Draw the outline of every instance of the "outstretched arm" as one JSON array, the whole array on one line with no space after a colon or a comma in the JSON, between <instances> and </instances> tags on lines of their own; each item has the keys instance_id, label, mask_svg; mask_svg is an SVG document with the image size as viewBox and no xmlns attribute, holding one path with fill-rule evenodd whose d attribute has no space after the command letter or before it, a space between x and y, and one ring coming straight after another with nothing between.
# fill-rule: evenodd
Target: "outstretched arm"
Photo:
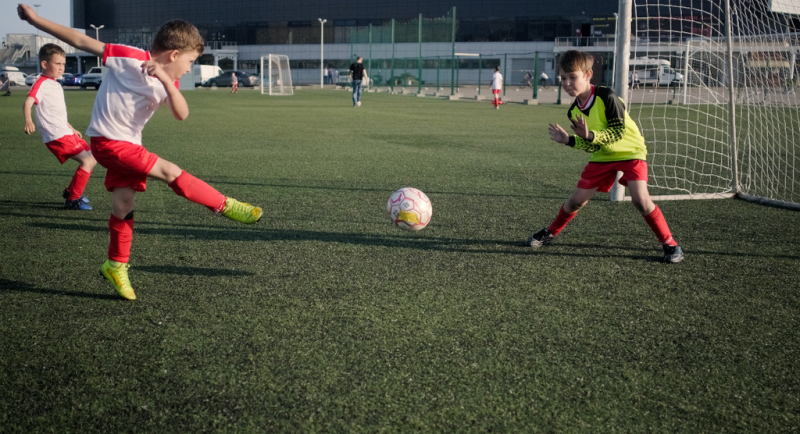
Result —
<instances>
[{"instance_id":1,"label":"outstretched arm","mask_svg":"<svg viewBox=\"0 0 800 434\"><path fill-rule=\"evenodd\" d=\"M20 19L26 21L36 28L47 33L68 44L76 48L95 55L102 56L105 48L105 44L78 31L55 23L45 19L37 15L29 5L19 4L17 10Z\"/></svg>"}]
</instances>

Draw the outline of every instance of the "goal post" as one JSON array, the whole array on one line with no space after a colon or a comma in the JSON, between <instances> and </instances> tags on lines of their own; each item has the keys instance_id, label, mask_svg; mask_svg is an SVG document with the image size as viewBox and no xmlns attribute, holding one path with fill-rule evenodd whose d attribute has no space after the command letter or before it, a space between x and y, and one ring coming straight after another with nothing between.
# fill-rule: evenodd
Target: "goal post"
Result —
<instances>
[{"instance_id":1,"label":"goal post","mask_svg":"<svg viewBox=\"0 0 800 434\"><path fill-rule=\"evenodd\" d=\"M277 95L293 95L292 78L289 63L288 55L268 54L260 58L260 75L259 80L262 94Z\"/></svg>"},{"instance_id":2,"label":"goal post","mask_svg":"<svg viewBox=\"0 0 800 434\"><path fill-rule=\"evenodd\" d=\"M797 87L797 55L800 45L796 16L774 11L773 6L781 0L711 0L689 4L675 0L620 0L620 17L624 2L631 6L632 30L617 37L628 37L630 46L629 67L624 67L619 52L616 59L617 85L628 82L634 70L643 86L627 87L626 105L631 116L641 129L647 143L650 191L655 200L736 197L800 209L800 100ZM622 67L626 76L619 75Z\"/></svg>"}]
</instances>

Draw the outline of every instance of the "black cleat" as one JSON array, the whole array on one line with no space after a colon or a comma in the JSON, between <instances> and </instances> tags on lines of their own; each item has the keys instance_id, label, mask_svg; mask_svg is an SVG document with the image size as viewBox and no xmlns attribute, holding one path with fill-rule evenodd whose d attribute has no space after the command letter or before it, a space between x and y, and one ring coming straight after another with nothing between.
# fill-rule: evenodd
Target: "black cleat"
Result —
<instances>
[{"instance_id":1,"label":"black cleat","mask_svg":"<svg viewBox=\"0 0 800 434\"><path fill-rule=\"evenodd\" d=\"M544 228L530 237L527 241L528 246L535 249L550 243L553 238L555 238L547 228Z\"/></svg>"},{"instance_id":2,"label":"black cleat","mask_svg":"<svg viewBox=\"0 0 800 434\"><path fill-rule=\"evenodd\" d=\"M77 210L86 211L94 209L89 205L85 203L80 199L75 199L77 200L69 201L69 200L65 202L64 208L68 210Z\"/></svg>"},{"instance_id":3,"label":"black cleat","mask_svg":"<svg viewBox=\"0 0 800 434\"><path fill-rule=\"evenodd\" d=\"M80 198L79 198L84 204L88 204L90 202L89 199L83 196ZM65 199L69 198L68 197L68 193L66 189L64 189L62 193L62 197Z\"/></svg>"},{"instance_id":4,"label":"black cleat","mask_svg":"<svg viewBox=\"0 0 800 434\"><path fill-rule=\"evenodd\" d=\"M672 246L668 245L663 245L664 256L661 262L673 264L681 262L684 258L684 254L680 246L676 245Z\"/></svg>"}]
</instances>

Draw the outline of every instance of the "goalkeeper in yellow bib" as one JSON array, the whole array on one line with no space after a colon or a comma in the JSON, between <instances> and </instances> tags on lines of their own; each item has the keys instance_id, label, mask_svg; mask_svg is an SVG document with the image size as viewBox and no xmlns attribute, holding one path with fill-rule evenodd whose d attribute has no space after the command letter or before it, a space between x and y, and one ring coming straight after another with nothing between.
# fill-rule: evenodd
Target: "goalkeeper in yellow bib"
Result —
<instances>
[{"instance_id":1,"label":"goalkeeper in yellow bib","mask_svg":"<svg viewBox=\"0 0 800 434\"><path fill-rule=\"evenodd\" d=\"M569 134L558 124L549 124L550 137L553 141L591 153L590 161L584 169L574 192L562 206L556 218L549 226L531 236L526 243L533 248L538 248L551 242L589 201L597 191L608 192L615 181L618 170L623 173L619 183L628 187L634 205L641 214L662 245L664 254L662 261L666 263L677 263L685 259L682 249L673 238L665 219L657 205L651 200L647 186L646 148L644 139L636 125L625 110L624 103L611 89L592 85L590 81L593 75L592 67L594 59L589 53L573 50L564 53L559 61L559 71L564 91L576 99L567 111L573 133Z\"/></svg>"}]
</instances>

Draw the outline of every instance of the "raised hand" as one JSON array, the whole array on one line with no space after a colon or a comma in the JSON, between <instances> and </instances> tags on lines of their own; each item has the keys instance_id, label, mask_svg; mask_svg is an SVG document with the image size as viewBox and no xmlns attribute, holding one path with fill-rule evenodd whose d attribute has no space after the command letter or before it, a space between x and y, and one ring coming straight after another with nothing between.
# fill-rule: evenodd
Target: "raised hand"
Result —
<instances>
[{"instance_id":1,"label":"raised hand","mask_svg":"<svg viewBox=\"0 0 800 434\"><path fill-rule=\"evenodd\" d=\"M17 9L18 15L20 19L28 22L33 24L33 20L38 16L33 9L29 6L24 4L18 4Z\"/></svg>"},{"instance_id":2,"label":"raised hand","mask_svg":"<svg viewBox=\"0 0 800 434\"><path fill-rule=\"evenodd\" d=\"M586 120L582 115L578 115L576 119L569 118L572 124L571 127L575 134L584 139L587 140L589 139L589 131L587 127Z\"/></svg>"},{"instance_id":3,"label":"raised hand","mask_svg":"<svg viewBox=\"0 0 800 434\"><path fill-rule=\"evenodd\" d=\"M148 75L159 78L159 74L163 74L163 70L160 64L153 60L149 60L141 64L142 71Z\"/></svg>"},{"instance_id":4,"label":"raised hand","mask_svg":"<svg viewBox=\"0 0 800 434\"><path fill-rule=\"evenodd\" d=\"M557 124L549 124L549 131L551 139L552 140L558 143L565 144L569 143L569 136L565 130L561 126Z\"/></svg>"}]
</instances>

